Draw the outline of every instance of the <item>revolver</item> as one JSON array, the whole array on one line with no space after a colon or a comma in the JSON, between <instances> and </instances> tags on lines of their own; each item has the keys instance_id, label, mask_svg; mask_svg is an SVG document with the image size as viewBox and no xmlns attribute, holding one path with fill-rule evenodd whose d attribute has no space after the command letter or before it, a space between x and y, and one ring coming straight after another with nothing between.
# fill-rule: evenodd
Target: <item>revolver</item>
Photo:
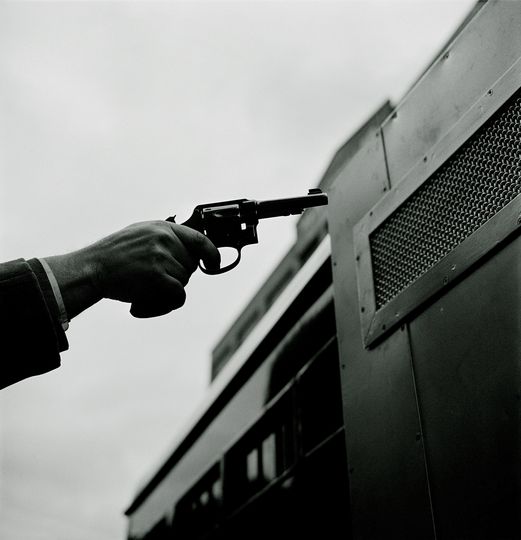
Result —
<instances>
[{"instance_id":1,"label":"revolver","mask_svg":"<svg viewBox=\"0 0 521 540\"><path fill-rule=\"evenodd\" d=\"M196 206L190 218L182 224L200 232L206 235L214 244L218 248L226 247L233 248L237 251L236 259L231 263L219 269L212 269L206 268L199 262L199 266L204 273L211 275L221 274L235 268L241 260L241 251L244 246L258 243L257 228L260 219L282 216L301 214L306 208L327 205L329 197L319 189L310 189L308 195L299 197L261 201L246 199L241 199L203 204ZM175 216L166 219L175 223Z\"/></svg>"}]
</instances>

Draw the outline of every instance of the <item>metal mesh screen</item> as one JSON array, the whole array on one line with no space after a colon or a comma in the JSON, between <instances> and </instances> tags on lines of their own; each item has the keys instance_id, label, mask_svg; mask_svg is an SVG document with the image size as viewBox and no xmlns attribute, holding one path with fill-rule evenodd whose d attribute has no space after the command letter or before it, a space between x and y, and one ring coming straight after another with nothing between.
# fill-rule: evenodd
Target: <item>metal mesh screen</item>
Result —
<instances>
[{"instance_id":1,"label":"metal mesh screen","mask_svg":"<svg viewBox=\"0 0 521 540\"><path fill-rule=\"evenodd\" d=\"M521 193L521 94L518 92L508 101L415 192L386 220L370 236L370 242L376 305L377 309L384 305L406 288Z\"/></svg>"}]
</instances>

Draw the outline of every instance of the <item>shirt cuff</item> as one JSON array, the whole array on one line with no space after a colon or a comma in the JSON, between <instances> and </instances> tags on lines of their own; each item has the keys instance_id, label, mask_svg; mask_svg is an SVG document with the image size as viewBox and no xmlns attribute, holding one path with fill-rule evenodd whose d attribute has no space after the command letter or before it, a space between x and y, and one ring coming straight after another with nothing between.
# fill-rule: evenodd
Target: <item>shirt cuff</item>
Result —
<instances>
[{"instance_id":1,"label":"shirt cuff","mask_svg":"<svg viewBox=\"0 0 521 540\"><path fill-rule=\"evenodd\" d=\"M55 292L53 289L49 276L41 262L43 259L34 258L26 261L33 272L34 273L41 290L49 312L52 318L53 324L58 341L60 352L68 349L68 343L62 322L62 317L64 322L68 323L68 319L62 297L60 291L60 296L66 315L62 315ZM52 276L55 278L51 271ZM59 285L57 289L59 290Z\"/></svg>"},{"instance_id":2,"label":"shirt cuff","mask_svg":"<svg viewBox=\"0 0 521 540\"><path fill-rule=\"evenodd\" d=\"M50 284L58 307L59 315L59 321L64 331L68 330L69 324L69 320L58 283L53 272L52 271L46 260L42 258L36 259L39 261L45 271Z\"/></svg>"}]
</instances>

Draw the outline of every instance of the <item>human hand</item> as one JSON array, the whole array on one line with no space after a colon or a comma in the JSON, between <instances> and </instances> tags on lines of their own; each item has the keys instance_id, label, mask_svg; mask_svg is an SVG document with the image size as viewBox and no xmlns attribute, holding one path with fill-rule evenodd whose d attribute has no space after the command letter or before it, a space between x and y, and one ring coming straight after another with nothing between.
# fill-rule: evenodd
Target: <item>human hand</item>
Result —
<instances>
[{"instance_id":1,"label":"human hand","mask_svg":"<svg viewBox=\"0 0 521 540\"><path fill-rule=\"evenodd\" d=\"M103 297L132 303L130 313L136 317L151 317L165 314L182 306L186 299L185 287L201 259L212 268L218 267L220 262L220 253L206 236L190 228L164 221L151 221L132 225L96 243L92 248L98 252L98 268L96 274L96 280Z\"/></svg>"},{"instance_id":2,"label":"human hand","mask_svg":"<svg viewBox=\"0 0 521 540\"><path fill-rule=\"evenodd\" d=\"M103 297L131 303L131 314L139 318L163 315L182 306L186 299L185 287L201 259L208 268L218 267L220 263L219 251L206 236L190 228L165 221L148 221L131 225L83 249L67 255L46 258L58 281L70 319Z\"/></svg>"}]
</instances>

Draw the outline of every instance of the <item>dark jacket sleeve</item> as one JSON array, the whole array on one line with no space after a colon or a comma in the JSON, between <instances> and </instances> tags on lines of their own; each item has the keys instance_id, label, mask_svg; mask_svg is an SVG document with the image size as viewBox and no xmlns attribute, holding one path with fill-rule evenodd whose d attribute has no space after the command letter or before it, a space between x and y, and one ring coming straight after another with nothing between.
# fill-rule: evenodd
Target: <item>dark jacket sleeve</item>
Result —
<instances>
[{"instance_id":1,"label":"dark jacket sleeve","mask_svg":"<svg viewBox=\"0 0 521 540\"><path fill-rule=\"evenodd\" d=\"M0 264L0 327L2 348L0 362L0 388L3 388L28 377L45 373L60 366L60 352L68 348L67 338L57 319L57 309L50 285L44 271L36 259L27 260L20 259Z\"/></svg>"}]
</instances>

